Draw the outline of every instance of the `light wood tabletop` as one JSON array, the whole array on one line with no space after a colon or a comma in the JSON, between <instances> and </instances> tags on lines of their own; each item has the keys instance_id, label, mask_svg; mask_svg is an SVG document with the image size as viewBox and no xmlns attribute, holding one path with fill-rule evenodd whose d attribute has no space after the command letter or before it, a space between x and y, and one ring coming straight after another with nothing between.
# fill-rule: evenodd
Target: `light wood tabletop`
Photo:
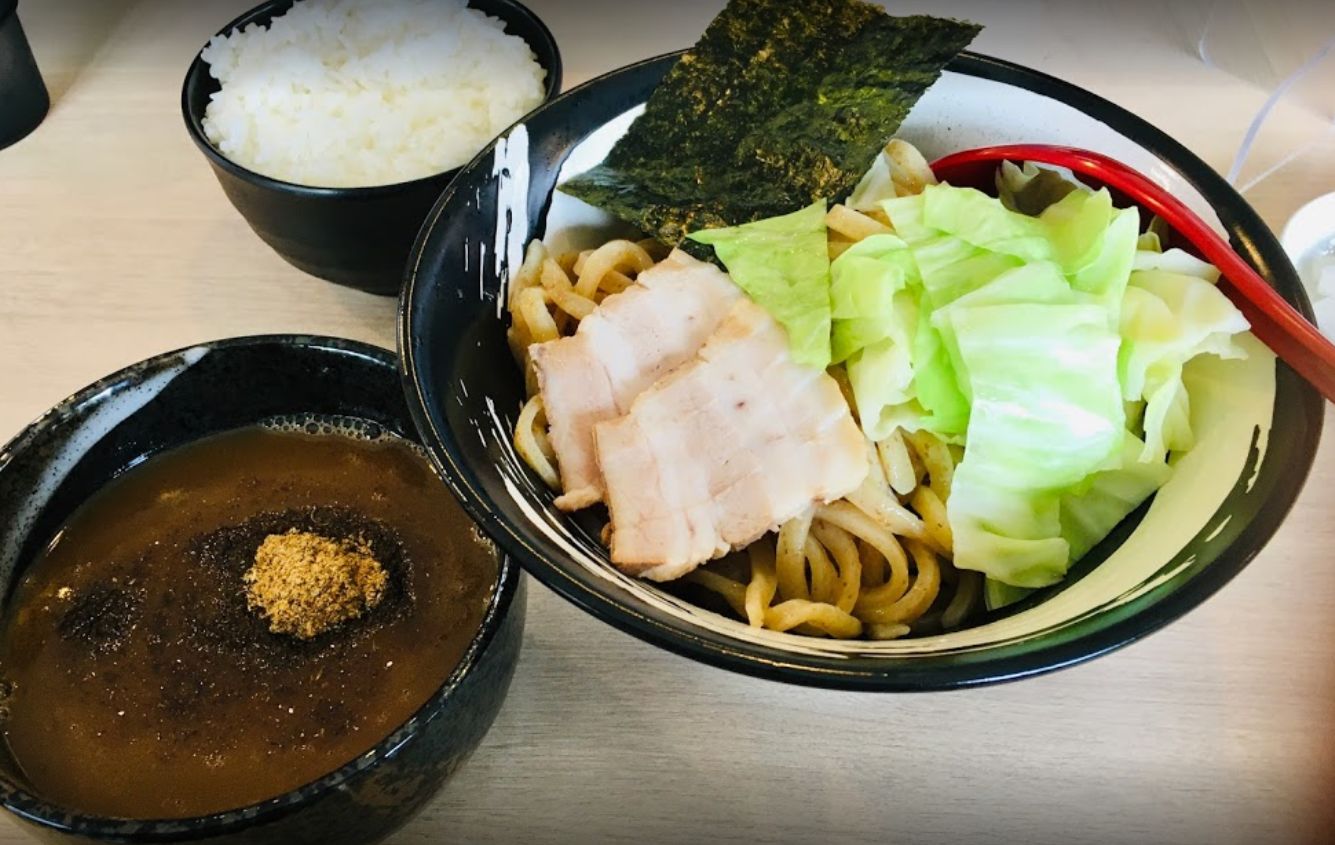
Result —
<instances>
[{"instance_id":1,"label":"light wood tabletop","mask_svg":"<svg viewBox=\"0 0 1335 845\"><path fill-rule=\"evenodd\" d=\"M1220 594L1160 634L1084 666L1009 685L947 694L882 696L808 690L737 676L660 651L594 620L533 582L524 653L506 706L481 749L426 812L391 840L396 843L625 841L654 842L1329 842L1335 837L1335 446L1327 441L1293 513L1265 551ZM53 94L53 112L36 134L0 154L0 441L80 386L130 362L196 341L242 334L299 331L345 336L393 347L395 303L315 281L285 264L255 237L224 196L184 129L177 102L185 68L203 41L251 0L23 0L19 9ZM1188 46L1188 31L1154 4L919 1L894 6L970 17L988 25L975 47L1080 84L1143 115L1223 171L1265 93L1202 62ZM562 45L567 87L630 61L690 44L722 3L714 1L531 0ZM1247 194L1276 230L1303 201L1335 188L1335 141L1328 139ZM1287 106L1277 110L1253 154L1260 167L1311 136L1315 116ZM0 822L0 843L25 841L19 826Z\"/></svg>"}]
</instances>

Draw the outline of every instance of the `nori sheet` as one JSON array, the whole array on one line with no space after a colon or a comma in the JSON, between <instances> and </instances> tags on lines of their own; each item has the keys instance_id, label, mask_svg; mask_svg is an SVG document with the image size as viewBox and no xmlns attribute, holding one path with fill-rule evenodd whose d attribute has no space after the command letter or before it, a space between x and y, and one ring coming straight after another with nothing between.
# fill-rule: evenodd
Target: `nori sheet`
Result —
<instances>
[{"instance_id":1,"label":"nori sheet","mask_svg":"<svg viewBox=\"0 0 1335 845\"><path fill-rule=\"evenodd\" d=\"M926 16L894 17L861 0L733 0L708 27L699 43L679 60L647 102L646 109L602 164L562 185L563 191L604 209L672 246L690 231L740 224L793 211L822 198L837 200L847 196L924 91L936 80L945 64L969 44L981 28L975 24Z\"/></svg>"}]
</instances>

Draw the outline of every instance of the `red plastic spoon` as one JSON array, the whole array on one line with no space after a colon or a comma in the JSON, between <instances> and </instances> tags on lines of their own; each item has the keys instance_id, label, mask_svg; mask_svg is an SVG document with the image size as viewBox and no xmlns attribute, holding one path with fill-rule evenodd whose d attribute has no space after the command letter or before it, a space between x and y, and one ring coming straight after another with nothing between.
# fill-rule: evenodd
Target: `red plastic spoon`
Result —
<instances>
[{"instance_id":1,"label":"red plastic spoon","mask_svg":"<svg viewBox=\"0 0 1335 845\"><path fill-rule=\"evenodd\" d=\"M1088 150L1054 145L1030 144L978 148L949 155L931 164L937 178L957 186L975 187L993 193L996 168L1005 160L1021 163L1027 161L1067 168L1089 185L1106 188L1147 211L1159 216L1182 240L1219 269L1222 275L1221 288L1251 323L1253 333L1329 401L1335 403L1335 345L1275 291L1269 284L1193 211L1143 174L1109 157Z\"/></svg>"}]
</instances>

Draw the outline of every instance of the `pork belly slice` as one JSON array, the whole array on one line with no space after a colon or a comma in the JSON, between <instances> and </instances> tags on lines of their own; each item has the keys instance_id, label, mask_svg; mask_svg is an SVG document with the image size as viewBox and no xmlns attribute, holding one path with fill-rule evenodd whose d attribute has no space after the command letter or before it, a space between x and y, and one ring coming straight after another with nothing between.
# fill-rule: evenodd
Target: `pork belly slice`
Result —
<instances>
[{"instance_id":1,"label":"pork belly slice","mask_svg":"<svg viewBox=\"0 0 1335 845\"><path fill-rule=\"evenodd\" d=\"M858 488L867 473L866 442L834 380L823 371L798 365L790 358L785 331L759 306L741 298L693 359L638 396L627 415L595 424L595 440L611 516L611 558L623 572L659 581L674 580L713 558L749 544L816 503L836 500Z\"/></svg>"},{"instance_id":2,"label":"pork belly slice","mask_svg":"<svg viewBox=\"0 0 1335 845\"><path fill-rule=\"evenodd\" d=\"M604 485L595 454L593 427L599 422L624 415L638 395L668 373L693 357L742 293L729 277L715 265L697 260L679 249L639 276L635 285L606 298L594 312L582 320L575 335L535 346L531 351L564 491L555 504L564 510L577 510L603 500Z\"/></svg>"}]
</instances>

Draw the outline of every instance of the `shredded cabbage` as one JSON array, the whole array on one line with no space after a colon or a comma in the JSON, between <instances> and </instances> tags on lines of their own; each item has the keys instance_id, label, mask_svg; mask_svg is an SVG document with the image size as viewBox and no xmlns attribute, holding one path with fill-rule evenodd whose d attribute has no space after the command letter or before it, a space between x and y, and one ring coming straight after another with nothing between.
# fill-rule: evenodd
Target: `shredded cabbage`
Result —
<instances>
[{"instance_id":1,"label":"shredded cabbage","mask_svg":"<svg viewBox=\"0 0 1335 845\"><path fill-rule=\"evenodd\" d=\"M1189 450L1195 443L1190 426L1190 399L1182 380L1183 365L1199 354L1213 354L1225 359L1246 357L1232 338L1249 327L1245 318L1215 286L1219 274L1215 268L1175 248L1164 253L1140 252L1124 297L1119 327L1123 341L1118 363L1124 400L1145 403L1143 415L1144 445L1138 460L1145 462L1162 462L1169 452Z\"/></svg>"},{"instance_id":2,"label":"shredded cabbage","mask_svg":"<svg viewBox=\"0 0 1335 845\"><path fill-rule=\"evenodd\" d=\"M826 202L819 200L806 208L784 216L764 219L734 227L702 230L689 235L690 240L712 245L734 282L786 329L793 360L804 365L825 369L831 361L831 324L830 269L825 221Z\"/></svg>"},{"instance_id":3,"label":"shredded cabbage","mask_svg":"<svg viewBox=\"0 0 1335 845\"><path fill-rule=\"evenodd\" d=\"M993 578L985 578L984 597L985 605L988 610L997 610L1018 602L1032 593L1031 589L1013 586Z\"/></svg>"},{"instance_id":4,"label":"shredded cabbage","mask_svg":"<svg viewBox=\"0 0 1335 845\"><path fill-rule=\"evenodd\" d=\"M951 308L950 320L973 397L965 456L956 473L947 507L955 541L955 565L980 571L1014 586L1042 587L1062 578L1073 555L1060 530L1060 494L1108 464L1123 437L1124 417L1117 376L1118 337L1107 326L1106 313L1097 305L1031 303Z\"/></svg>"},{"instance_id":5,"label":"shredded cabbage","mask_svg":"<svg viewBox=\"0 0 1335 845\"><path fill-rule=\"evenodd\" d=\"M915 401L913 352L918 326L918 273L904 242L894 235L876 235L864 239L848 249L831 265L832 362L845 363L858 405L859 416L872 428L889 431L901 423L911 428L913 418L923 413Z\"/></svg>"},{"instance_id":6,"label":"shredded cabbage","mask_svg":"<svg viewBox=\"0 0 1335 845\"><path fill-rule=\"evenodd\" d=\"M1145 445L1136 435L1128 431L1124 434L1117 466L1094 473L1081 484L1064 492L1061 499L1061 535L1068 543L1073 561L1081 558L1165 483L1171 474L1171 467L1164 461L1143 462L1138 459Z\"/></svg>"},{"instance_id":7,"label":"shredded cabbage","mask_svg":"<svg viewBox=\"0 0 1335 845\"><path fill-rule=\"evenodd\" d=\"M1032 162L1024 162L1021 167L1007 160L999 167L995 180L999 198L1005 207L1013 211L1034 216L1041 214L1046 208L1062 199L1075 190L1090 190L1067 173L1039 166Z\"/></svg>"},{"instance_id":8,"label":"shredded cabbage","mask_svg":"<svg viewBox=\"0 0 1335 845\"><path fill-rule=\"evenodd\" d=\"M1011 168L998 174L1002 200L971 189L931 184L919 194L882 201L895 233L870 236L828 261L823 201L787 216L690 235L712 246L739 285L787 328L794 359L815 366L844 363L862 426L870 438L880 440L898 429L930 431L948 442L967 444L947 501L956 566L985 573L987 605L998 608L1063 578L1069 568L1167 481L1170 454L1191 448L1190 398L1182 379L1183 366L1196 355L1244 356L1232 337L1249 327L1241 314L1216 288L1217 270L1181 250L1163 250L1157 231L1141 234L1136 209L1116 209L1107 190L1094 191L1035 168Z\"/></svg>"},{"instance_id":9,"label":"shredded cabbage","mask_svg":"<svg viewBox=\"0 0 1335 845\"><path fill-rule=\"evenodd\" d=\"M1068 555L1072 562L1079 560L1110 533L1113 529L1167 482L1172 470L1166 462L1142 462L1138 459L1145 445L1135 434L1125 431L1116 467L1101 470L1061 494L1058 506L1061 539L1066 542ZM1019 601L1030 593L1031 589L1010 584L995 577L988 577L985 583L984 598L988 610L999 609Z\"/></svg>"},{"instance_id":10,"label":"shredded cabbage","mask_svg":"<svg viewBox=\"0 0 1335 845\"><path fill-rule=\"evenodd\" d=\"M954 563L987 574L989 607L1010 603L1030 589L1050 585L1167 480L1167 454L1192 446L1189 397L1180 377L1183 364L1198 354L1241 355L1231 336L1248 328L1240 313L1214 288L1214 268L1178 250L1160 251L1158 237L1142 237L1136 209L1116 209L1107 191L1061 190L1022 171L1010 174L1015 190L1044 205L1037 215L1025 215L980 192L943 185L882 203L896 232L859 251L859 244L834 261L836 358L846 362L859 414L868 435L879 440L897 427L926 430L967 447L946 506L955 540ZM858 309L864 303L883 303L874 314Z\"/></svg>"}]
</instances>

